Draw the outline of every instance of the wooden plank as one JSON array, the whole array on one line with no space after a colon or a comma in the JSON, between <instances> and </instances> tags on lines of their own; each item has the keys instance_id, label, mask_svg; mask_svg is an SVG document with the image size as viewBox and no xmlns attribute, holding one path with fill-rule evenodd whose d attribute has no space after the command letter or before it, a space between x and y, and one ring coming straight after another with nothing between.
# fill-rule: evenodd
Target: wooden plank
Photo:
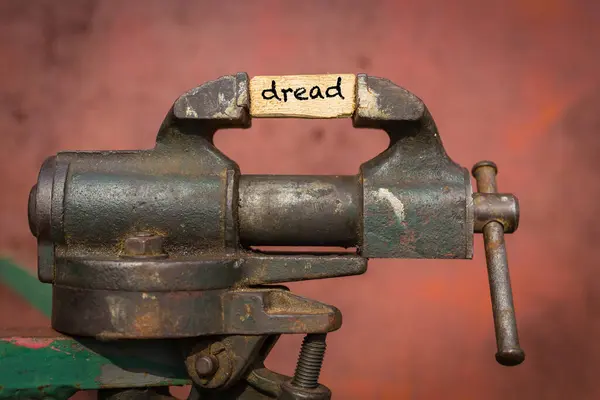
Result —
<instances>
[{"instance_id":1,"label":"wooden plank","mask_svg":"<svg viewBox=\"0 0 600 400\"><path fill-rule=\"evenodd\" d=\"M328 74L326 75L300 75L278 76L255 76L250 81L250 113L253 118L270 117L313 118L339 118L350 117L354 112L356 105L356 74Z\"/></svg>"}]
</instances>

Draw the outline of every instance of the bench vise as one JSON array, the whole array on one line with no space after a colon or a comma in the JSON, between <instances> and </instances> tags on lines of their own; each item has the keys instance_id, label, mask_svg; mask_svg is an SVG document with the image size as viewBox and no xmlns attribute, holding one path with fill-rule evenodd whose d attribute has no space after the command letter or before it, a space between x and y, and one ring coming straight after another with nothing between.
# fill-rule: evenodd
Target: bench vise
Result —
<instances>
[{"instance_id":1,"label":"bench vise","mask_svg":"<svg viewBox=\"0 0 600 400\"><path fill-rule=\"evenodd\" d=\"M247 74L240 73L203 84L178 97L161 125L154 149L134 151L62 152L45 160L29 197L30 230L38 241L38 279L53 285L52 328L69 335L92 337L105 341L125 339L176 339L181 347L182 357L194 386L190 398L291 399L329 399L332 392L318 382L325 349L325 334L341 327L341 312L334 307L293 294L279 283L363 274L369 258L471 259L473 252L473 233L483 233L497 342L496 360L503 365L517 365L524 360L517 333L504 238L517 229L519 216L518 200L511 194L497 193L495 164L481 161L473 169L478 191L473 193L469 171L452 161L445 152L432 116L419 98L388 80L360 74L353 76L352 93L342 93L347 84L338 77L329 93L339 94L334 101L351 101L351 116L354 128L380 128L390 136L389 148L362 165L356 176L310 176L242 175L237 164L212 145L216 130L228 128L250 128L252 117L262 116L252 105L256 98ZM264 368L264 361L280 334L306 334L294 377L286 377ZM256 246L315 246L356 248L352 253L258 251ZM285 100L312 102L313 98L293 97L293 87ZM107 396L116 400L132 393L122 390ZM316 97L321 109L328 107L327 96ZM271 116L302 116L300 112L291 113ZM295 93L317 93L304 89Z\"/></svg>"}]
</instances>

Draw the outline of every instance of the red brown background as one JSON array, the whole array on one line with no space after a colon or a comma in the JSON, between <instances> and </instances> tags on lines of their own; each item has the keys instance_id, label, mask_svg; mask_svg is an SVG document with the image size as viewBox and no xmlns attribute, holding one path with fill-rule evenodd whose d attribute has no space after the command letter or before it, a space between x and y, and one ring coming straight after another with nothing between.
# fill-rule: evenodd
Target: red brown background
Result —
<instances>
[{"instance_id":1,"label":"red brown background","mask_svg":"<svg viewBox=\"0 0 600 400\"><path fill-rule=\"evenodd\" d=\"M243 70L254 75L341 72L362 72L389 78L423 98L437 122L446 149L454 160L468 167L482 158L498 162L500 189L518 194L522 210L520 230L507 241L521 340L528 357L522 366L507 369L495 364L492 318L481 237L477 237L474 261L372 261L366 276L292 285L297 292L338 306L345 315L343 329L331 335L322 380L333 389L336 399L599 399L600 344L600 295L598 202L600 185L596 172L600 166L600 2L567 0L357 1L19 1L1 0L0 11L0 252L34 269L36 245L27 228L26 199L44 157L61 150L150 148L165 113L179 94L204 81ZM360 163L377 154L386 144L385 135L378 131L352 129L349 121L258 120L249 131L223 131L216 136L217 145L238 162L244 173L355 174ZM0 290L0 317L5 326L28 326L47 323L40 314L21 303L6 289ZM292 374L300 338L284 338L269 361L271 367Z\"/></svg>"}]
</instances>

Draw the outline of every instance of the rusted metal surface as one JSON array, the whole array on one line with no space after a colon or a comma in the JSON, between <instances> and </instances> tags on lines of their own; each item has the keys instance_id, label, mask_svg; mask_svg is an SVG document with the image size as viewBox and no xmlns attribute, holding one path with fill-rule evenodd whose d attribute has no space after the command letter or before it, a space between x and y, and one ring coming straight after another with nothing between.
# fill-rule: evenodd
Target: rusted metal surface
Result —
<instances>
[{"instance_id":1,"label":"rusted metal surface","mask_svg":"<svg viewBox=\"0 0 600 400\"><path fill-rule=\"evenodd\" d=\"M219 362L217 357L211 354L206 356L200 357L196 360L194 364L194 368L199 377L209 377L215 374L219 368Z\"/></svg>"},{"instance_id":2,"label":"rusted metal surface","mask_svg":"<svg viewBox=\"0 0 600 400\"><path fill-rule=\"evenodd\" d=\"M363 274L367 269L367 260L356 255L346 254L306 254L241 252L236 255L224 255L218 258L213 255L188 259L136 260L92 259L80 257L66 258L57 265L55 283L59 285L93 289L140 291L148 291L207 290L224 288L327 278Z\"/></svg>"},{"instance_id":3,"label":"rusted metal surface","mask_svg":"<svg viewBox=\"0 0 600 400\"><path fill-rule=\"evenodd\" d=\"M472 254L472 219L469 212L471 186L467 171L447 158L430 114L416 96L386 80L362 75L358 77L358 106L353 122L356 127L382 128L391 136L390 148L363 166L358 177L322 178L340 183L335 192L341 200L339 205L325 197L321 200L334 208L318 207L321 212L302 221L295 216L302 213L307 203L298 204L294 191L301 190L309 196L321 196L319 181L304 181L304 187L298 187L299 178L276 178L268 184L280 191L270 208L266 197L257 196L256 192L274 190L263 187L250 189L261 181L248 177L239 192L239 168L211 144L213 132L222 127L249 127L246 104L238 104L241 89L247 91L247 75L239 74L207 83L180 97L167 116L158 135L156 147L153 151L61 153L43 167L38 187L52 186L52 196L37 191L29 210L43 210L52 200L61 204L56 216L36 212L30 214L31 229L40 242L56 240L60 259L68 255L107 255L119 253L123 241L132 230L145 228L165 237L164 250L176 257L180 254L192 255L208 251L236 250L239 232L243 232L246 245L292 243L292 238L281 229L281 224L301 232L294 235L295 245L322 243L348 246L359 244L364 257L441 258L470 258ZM237 104L237 111L226 118L220 108L211 109L215 97L225 104ZM70 170L68 179L53 179L65 169ZM315 226L326 226L329 220L330 230L319 234ZM260 212L269 216L263 224ZM180 216L185 216L184 226L180 227ZM302 235L313 235L313 240L303 239ZM238 220L239 206L244 210ZM44 228L47 224L54 233ZM266 237L265 231L273 231Z\"/></svg>"},{"instance_id":4,"label":"rusted metal surface","mask_svg":"<svg viewBox=\"0 0 600 400\"><path fill-rule=\"evenodd\" d=\"M107 339L183 338L187 337L224 334L250 335L292 333L321 333L337 330L341 325L341 314L337 308L295 295L280 288L197 291L142 292L80 289L63 286L55 286L53 292L53 303L52 326L74 335L91 336Z\"/></svg>"},{"instance_id":5,"label":"rusted metal surface","mask_svg":"<svg viewBox=\"0 0 600 400\"><path fill-rule=\"evenodd\" d=\"M254 400L280 398L283 384L291 380L290 377L276 373L264 367L264 361L277 341L279 336L228 336L226 337L192 339L184 344L184 351L188 372L194 383L189 399L219 399L224 398ZM218 369L206 377L198 373L197 367L198 361L209 356L217 361Z\"/></svg>"},{"instance_id":6,"label":"rusted metal surface","mask_svg":"<svg viewBox=\"0 0 600 400\"><path fill-rule=\"evenodd\" d=\"M243 245L298 246L327 246L354 247L360 242L361 186L358 176L302 176L242 175L239 184L239 196L240 240Z\"/></svg>"},{"instance_id":7,"label":"rusted metal surface","mask_svg":"<svg viewBox=\"0 0 600 400\"><path fill-rule=\"evenodd\" d=\"M382 128L390 135L390 146L381 154L361 165L361 178L364 187L363 208L363 236L361 244L362 252L366 257L383 258L472 258L473 222L468 204L472 193L470 180L467 170L452 161L447 155L443 147L433 119L422 101L410 92L386 80L360 75L358 79L358 103L353 122L355 127Z\"/></svg>"},{"instance_id":8,"label":"rusted metal surface","mask_svg":"<svg viewBox=\"0 0 600 400\"><path fill-rule=\"evenodd\" d=\"M331 397L331 392L329 388L319 384L319 378L325 354L326 346L326 335L322 334L310 334L305 336L302 345L294 374L291 380L287 381L281 386L282 392L280 399L286 399L329 400Z\"/></svg>"},{"instance_id":9,"label":"rusted metal surface","mask_svg":"<svg viewBox=\"0 0 600 400\"><path fill-rule=\"evenodd\" d=\"M391 138L389 148L361 167L359 175L342 177L251 176L241 179L237 164L216 149L211 139L218 128L249 128L247 74L240 73L205 83L178 98L160 128L155 149L142 151L60 153L45 163L30 197L29 216L32 233L38 238L40 255L51 245L52 258L40 259L40 275L55 284L52 327L70 334L104 337L136 338L183 337L214 334L264 334L326 332L340 327L339 311L331 307L297 298L280 291L224 291L258 284L341 276L364 272L367 258L471 258L473 234L471 184L466 170L450 160L443 148L432 118L420 99L385 79L358 75L357 112L352 121L355 127L383 128ZM302 256L292 254L262 257L249 246L268 244L357 246L358 256ZM244 312L242 307L253 307L245 319L230 318ZM329 269L334 263L350 263ZM205 309L199 316L191 310Z\"/></svg>"},{"instance_id":10,"label":"rusted metal surface","mask_svg":"<svg viewBox=\"0 0 600 400\"><path fill-rule=\"evenodd\" d=\"M223 387L231 380L233 375L239 375L247 366L250 359L250 354L244 354L244 358L239 352L235 353L236 348L228 348L223 341L215 340L211 341L207 340L203 343L200 343L185 360L189 375L194 383L199 386L206 389L214 389ZM248 347L253 350L260 347L266 337L255 336ZM198 369L199 365L206 359L210 360L212 365L208 374ZM236 371L234 371L234 355L237 355L237 360ZM247 339L238 337L238 341Z\"/></svg>"},{"instance_id":11,"label":"rusted metal surface","mask_svg":"<svg viewBox=\"0 0 600 400\"><path fill-rule=\"evenodd\" d=\"M40 255L51 245L51 256L40 260L40 277L53 283L52 327L64 333L104 340L224 337L207 340L187 353L186 366L199 394L224 387L241 398L261 398L253 392L260 389L244 378L261 367L275 340L268 342L266 352L259 351L268 337L293 333L309 334L303 346L294 378L281 380L276 395L288 399L330 399L331 391L318 383L324 348L324 335L341 327L341 314L337 308L289 293L286 288L256 286L267 283L335 277L363 273L368 258L471 258L475 218L489 240L488 227L504 217L509 228L518 226L517 206L509 195L495 199L488 194L495 191L493 177L486 180L482 174L495 172L495 166L481 165L473 171L480 179L483 193L474 200L468 171L448 158L428 109L415 95L385 79L357 75L357 108L352 120L354 127L383 129L391 138L387 149L362 165L356 176L294 177L250 176L242 180L237 164L219 151L211 141L217 128L249 128L247 74L240 73L208 82L182 95L169 111L159 131L155 149L142 151L61 153L47 160L29 199L30 230L38 240ZM498 346L497 362L510 366L522 362L522 351L517 355L518 340L507 272L500 280L499 273L508 269L496 261L506 253L490 256L490 280ZM259 253L252 245L282 245L357 246L355 255L280 253Z\"/></svg>"},{"instance_id":12,"label":"rusted metal surface","mask_svg":"<svg viewBox=\"0 0 600 400\"><path fill-rule=\"evenodd\" d=\"M493 162L488 160L484 160L479 162L474 165L471 171L476 181L477 187L478 192L483 193L493 193L497 192L496 176L498 172L498 166Z\"/></svg>"},{"instance_id":13,"label":"rusted metal surface","mask_svg":"<svg viewBox=\"0 0 600 400\"><path fill-rule=\"evenodd\" d=\"M0 336L0 345L3 356L2 371L0 379L0 398L13 399L66 399L77 392L98 389L98 399L172 399L167 386L190 384L190 378L198 384L189 395L189 400L200 399L225 398L250 400L254 399L277 398L282 394L281 385L292 378L267 370L262 364L277 340L277 336L235 336L216 338L192 339L188 342L178 342L166 340L140 341L99 341L89 338L72 338L47 329L24 330L14 331L3 331ZM208 376L199 376L196 371L198 359L208 355L217 358L217 370ZM230 392L215 392L208 389L232 387ZM188 368L187 372L181 358L188 352L187 362Z\"/></svg>"},{"instance_id":14,"label":"rusted metal surface","mask_svg":"<svg viewBox=\"0 0 600 400\"><path fill-rule=\"evenodd\" d=\"M268 336L250 336L238 335L223 337L212 337L193 339L183 343L185 362L190 376L194 383L201 389L212 389L236 385L240 379L244 378L252 368L263 363L269 352L278 339L278 335ZM207 356L215 361L216 368L212 374L201 374L198 370L198 362Z\"/></svg>"},{"instance_id":15,"label":"rusted metal surface","mask_svg":"<svg viewBox=\"0 0 600 400\"><path fill-rule=\"evenodd\" d=\"M502 217L488 222L482 227L487 265L497 345L496 359L500 363L507 366L513 366L522 363L525 358L525 352L520 348L508 264L508 260L504 238L504 233L512 232L518 225L519 214L517 205L506 201L498 204L497 213L486 209L486 214L497 214ZM487 194L491 194L497 191L496 179L497 167L493 162L485 161L477 163L471 171L477 182L477 187L480 192ZM504 225L503 220L511 221ZM509 204L508 210L504 204ZM477 216L477 207L475 212Z\"/></svg>"},{"instance_id":16,"label":"rusted metal surface","mask_svg":"<svg viewBox=\"0 0 600 400\"><path fill-rule=\"evenodd\" d=\"M500 223L503 227L505 233L514 233L518 227L520 210L518 201L515 196L510 194L488 193L473 193L474 231L477 233L482 233L485 226L490 222L494 221Z\"/></svg>"},{"instance_id":17,"label":"rusted metal surface","mask_svg":"<svg viewBox=\"0 0 600 400\"><path fill-rule=\"evenodd\" d=\"M146 259L166 256L163 249L164 238L160 235L156 235L146 232L139 232L132 236L125 239L124 246L124 253L121 257L141 258Z\"/></svg>"},{"instance_id":18,"label":"rusted metal surface","mask_svg":"<svg viewBox=\"0 0 600 400\"><path fill-rule=\"evenodd\" d=\"M63 149L122 149L151 147L156 127L173 98L193 83L212 79L230 65L243 65L253 74L359 70L388 77L421 95L436 118L450 155L465 166L484 156L499 162L502 175L501 189L517 192L524 211L517 239L507 237L522 340L531 359L516 371L501 371L490 359L489 293L485 286L483 247L477 240L472 267L458 268L432 261L373 260L370 273L358 279L314 282L291 286L305 294L342 307L347 335L335 335L323 373L324 381L342 398L422 399L507 398L598 398L594 367L600 358L600 352L591 344L598 333L598 258L593 249L597 235L588 219L596 204L598 77L600 55L596 50L600 26L596 22L598 1L490 1L485 4L463 0L455 2L355 2L348 8L331 1L316 8L304 3L266 1L262 7L250 3L176 2L166 11L162 2L132 1L114 6L113 2L77 1L62 3L5 1L1 12L4 62L0 146L4 164L0 243L1 250L32 270L36 263L35 242L31 239L23 211L29 189L46 154ZM289 121L258 121L248 133L220 132L216 144L233 155L244 173L353 174L357 165L385 147L385 138L377 132L347 130L347 121L315 121L296 123ZM368 350L380 362L367 370L346 352L369 341L372 326L388 321ZM12 297L3 307L4 325L45 323L41 315L14 309ZM280 370L292 370L296 351L294 339L287 339L274 353L270 364ZM448 347L448 337L469 337ZM568 196L585 186L586 196ZM410 343L412 351L389 343ZM394 292L393 303L382 292Z\"/></svg>"}]
</instances>

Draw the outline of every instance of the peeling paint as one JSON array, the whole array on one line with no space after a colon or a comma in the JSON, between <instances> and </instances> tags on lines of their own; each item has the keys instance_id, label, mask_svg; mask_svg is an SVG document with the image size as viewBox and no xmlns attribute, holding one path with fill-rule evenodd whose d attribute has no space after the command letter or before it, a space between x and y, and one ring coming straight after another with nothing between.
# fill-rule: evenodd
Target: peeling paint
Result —
<instances>
[{"instance_id":1,"label":"peeling paint","mask_svg":"<svg viewBox=\"0 0 600 400\"><path fill-rule=\"evenodd\" d=\"M142 293L142 298L145 299L156 300L156 296L148 293Z\"/></svg>"},{"instance_id":2,"label":"peeling paint","mask_svg":"<svg viewBox=\"0 0 600 400\"><path fill-rule=\"evenodd\" d=\"M198 118L198 115L196 111L192 107L188 105L187 107L186 105L185 113L186 117L194 118Z\"/></svg>"},{"instance_id":3,"label":"peeling paint","mask_svg":"<svg viewBox=\"0 0 600 400\"><path fill-rule=\"evenodd\" d=\"M389 202L395 214L398 219L398 222L403 222L405 218L404 205L401 200L396 197L389 189L385 188L381 188L377 190L376 196Z\"/></svg>"},{"instance_id":4,"label":"peeling paint","mask_svg":"<svg viewBox=\"0 0 600 400\"><path fill-rule=\"evenodd\" d=\"M111 322L114 327L121 326L123 322L127 320L126 302L123 298L116 296L107 296L106 299L111 318Z\"/></svg>"},{"instance_id":5,"label":"peeling paint","mask_svg":"<svg viewBox=\"0 0 600 400\"><path fill-rule=\"evenodd\" d=\"M68 352L58 347L54 346L50 346L50 349L55 351L63 353L68 355L72 355L72 353L70 352Z\"/></svg>"},{"instance_id":6,"label":"peeling paint","mask_svg":"<svg viewBox=\"0 0 600 400\"><path fill-rule=\"evenodd\" d=\"M12 338L8 339L3 339L3 341L8 341L14 345L31 349L39 349L47 347L51 345L54 341L53 339L41 338Z\"/></svg>"}]
</instances>

